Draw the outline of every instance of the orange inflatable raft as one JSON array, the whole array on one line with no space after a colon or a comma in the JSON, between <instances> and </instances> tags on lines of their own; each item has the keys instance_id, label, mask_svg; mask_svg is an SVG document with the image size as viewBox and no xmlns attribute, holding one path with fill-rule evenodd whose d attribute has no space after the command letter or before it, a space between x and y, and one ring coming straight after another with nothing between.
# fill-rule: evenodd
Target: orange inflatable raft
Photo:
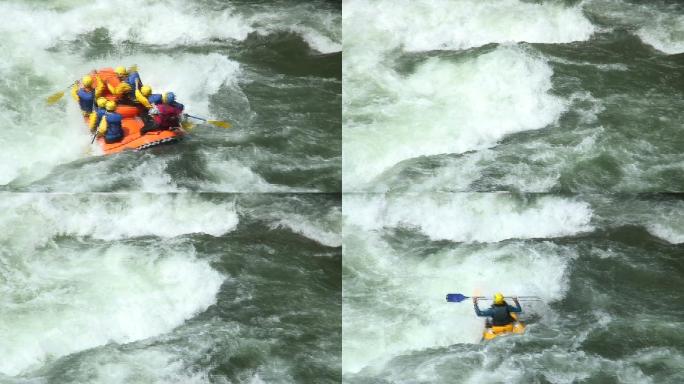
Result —
<instances>
[{"instance_id":1,"label":"orange inflatable raft","mask_svg":"<svg viewBox=\"0 0 684 384\"><path fill-rule=\"evenodd\" d=\"M124 136L122 140L115 143L107 144L103 137L98 137L97 140L105 154L111 154L120 152L126 150L140 150L163 144L173 143L179 141L182 137L184 133L181 129L173 130L150 131L143 135L140 132L144 125L144 123L140 116L141 113L146 113L145 109L130 105L117 105L116 112L122 115L122 128L124 132ZM107 83L115 87L119 84L119 79L111 68L105 68L92 73L96 88L99 84L103 84L103 96L110 100L117 100L116 96L109 92ZM89 120L86 118L86 125Z\"/></svg>"}]
</instances>

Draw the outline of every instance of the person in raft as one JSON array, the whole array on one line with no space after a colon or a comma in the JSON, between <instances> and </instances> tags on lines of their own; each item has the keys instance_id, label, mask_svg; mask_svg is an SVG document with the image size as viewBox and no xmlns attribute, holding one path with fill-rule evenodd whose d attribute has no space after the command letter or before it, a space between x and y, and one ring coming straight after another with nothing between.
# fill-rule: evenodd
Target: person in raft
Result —
<instances>
[{"instance_id":1,"label":"person in raft","mask_svg":"<svg viewBox=\"0 0 684 384\"><path fill-rule=\"evenodd\" d=\"M478 306L478 298L474 296L473 300L475 313L480 317L487 317L492 319L487 319L487 327L492 326L505 326L513 323L517 320L511 316L511 313L519 313L523 311L516 296L513 300L516 306L508 305L504 299L503 294L497 292L494 296L494 300L489 309L480 310Z\"/></svg>"},{"instance_id":2,"label":"person in raft","mask_svg":"<svg viewBox=\"0 0 684 384\"><path fill-rule=\"evenodd\" d=\"M122 127L122 115L116 112L115 113L117 105L114 101L107 101L105 105L106 111L98 127L98 132L100 135L104 135L105 142L108 144L114 143L123 140L124 134Z\"/></svg>"},{"instance_id":3,"label":"person in raft","mask_svg":"<svg viewBox=\"0 0 684 384\"><path fill-rule=\"evenodd\" d=\"M94 132L99 125L103 116L105 115L106 111L105 107L107 100L105 97L99 97L96 101L97 108L90 114L89 121L89 127L91 132Z\"/></svg>"},{"instance_id":4,"label":"person in raft","mask_svg":"<svg viewBox=\"0 0 684 384\"><path fill-rule=\"evenodd\" d=\"M134 96L133 89L128 82L128 73L125 67L121 66L117 66L114 71L117 76L119 80L119 84L115 86L108 82L107 83L107 87L110 93L116 97L117 101L121 104L133 104L134 100Z\"/></svg>"},{"instance_id":5,"label":"person in raft","mask_svg":"<svg viewBox=\"0 0 684 384\"><path fill-rule=\"evenodd\" d=\"M179 103L175 101L175 94L172 92L167 92L161 95L161 102L156 103L149 109L149 113L153 120L153 124L146 124L141 130L141 134L144 134L150 131L157 130L167 130L179 128L181 124L181 116L184 108L183 104ZM148 101L153 97L150 97L155 95L150 95Z\"/></svg>"},{"instance_id":6,"label":"person in raft","mask_svg":"<svg viewBox=\"0 0 684 384\"><path fill-rule=\"evenodd\" d=\"M93 105L96 97L95 93L95 89L93 87L93 77L87 75L82 78L80 83L77 83L72 86L71 91L72 98L78 103L80 107L84 117L88 116L92 113L93 109Z\"/></svg>"},{"instance_id":7,"label":"person in raft","mask_svg":"<svg viewBox=\"0 0 684 384\"><path fill-rule=\"evenodd\" d=\"M128 68L127 74L126 81L131 87L134 92L136 92L140 90L140 89L143 85L139 74L137 70L137 66L133 66Z\"/></svg>"}]
</instances>

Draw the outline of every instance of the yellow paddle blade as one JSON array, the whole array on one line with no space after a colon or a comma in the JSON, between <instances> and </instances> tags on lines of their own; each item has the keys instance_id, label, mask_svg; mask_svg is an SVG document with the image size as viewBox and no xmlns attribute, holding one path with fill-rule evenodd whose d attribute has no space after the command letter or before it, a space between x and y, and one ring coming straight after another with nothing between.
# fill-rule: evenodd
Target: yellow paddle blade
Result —
<instances>
[{"instance_id":1,"label":"yellow paddle blade","mask_svg":"<svg viewBox=\"0 0 684 384\"><path fill-rule=\"evenodd\" d=\"M183 121L182 123L181 121L181 126L184 130L189 132L190 131L195 127L195 124L192 123L187 121Z\"/></svg>"},{"instance_id":2,"label":"yellow paddle blade","mask_svg":"<svg viewBox=\"0 0 684 384\"><path fill-rule=\"evenodd\" d=\"M211 120L207 120L207 123L223 128L230 128L231 126L228 122L222 121Z\"/></svg>"},{"instance_id":3,"label":"yellow paddle blade","mask_svg":"<svg viewBox=\"0 0 684 384\"><path fill-rule=\"evenodd\" d=\"M65 93L63 90L52 95L47 98L47 103L50 105L55 103L61 99L64 95Z\"/></svg>"}]
</instances>

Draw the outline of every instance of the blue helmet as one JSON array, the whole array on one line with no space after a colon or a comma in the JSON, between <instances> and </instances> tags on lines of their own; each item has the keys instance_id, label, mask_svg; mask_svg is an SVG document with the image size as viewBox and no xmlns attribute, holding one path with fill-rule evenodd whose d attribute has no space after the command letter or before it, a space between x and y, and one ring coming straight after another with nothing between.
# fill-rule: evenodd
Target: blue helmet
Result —
<instances>
[{"instance_id":1,"label":"blue helmet","mask_svg":"<svg viewBox=\"0 0 684 384\"><path fill-rule=\"evenodd\" d=\"M172 92L167 92L166 95L166 103L171 103L175 102L175 94Z\"/></svg>"}]
</instances>

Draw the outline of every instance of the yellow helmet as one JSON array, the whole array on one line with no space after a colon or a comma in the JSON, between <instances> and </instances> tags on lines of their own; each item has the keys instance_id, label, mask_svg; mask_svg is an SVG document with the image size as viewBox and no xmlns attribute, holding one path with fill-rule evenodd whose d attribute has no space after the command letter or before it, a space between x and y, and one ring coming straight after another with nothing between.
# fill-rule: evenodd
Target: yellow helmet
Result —
<instances>
[{"instance_id":1,"label":"yellow helmet","mask_svg":"<svg viewBox=\"0 0 684 384\"><path fill-rule=\"evenodd\" d=\"M151 86L143 85L140 89L141 94L146 97L150 95L152 92Z\"/></svg>"},{"instance_id":2,"label":"yellow helmet","mask_svg":"<svg viewBox=\"0 0 684 384\"><path fill-rule=\"evenodd\" d=\"M87 75L82 77L81 82L83 86L88 87L92 86L93 80L91 76L89 75Z\"/></svg>"},{"instance_id":3,"label":"yellow helmet","mask_svg":"<svg viewBox=\"0 0 684 384\"><path fill-rule=\"evenodd\" d=\"M494 304L503 304L504 302L504 297L502 293L496 293L494 296Z\"/></svg>"},{"instance_id":4,"label":"yellow helmet","mask_svg":"<svg viewBox=\"0 0 684 384\"><path fill-rule=\"evenodd\" d=\"M111 112L115 110L117 106L116 102L109 100L111 101L107 101L105 105L106 110Z\"/></svg>"},{"instance_id":5,"label":"yellow helmet","mask_svg":"<svg viewBox=\"0 0 684 384\"><path fill-rule=\"evenodd\" d=\"M125 76L127 73L127 71L125 67L123 66L119 66L115 68L114 72L119 76Z\"/></svg>"},{"instance_id":6,"label":"yellow helmet","mask_svg":"<svg viewBox=\"0 0 684 384\"><path fill-rule=\"evenodd\" d=\"M106 104L108 100L104 97L99 97L96 101L97 106L101 108L105 107Z\"/></svg>"}]
</instances>

